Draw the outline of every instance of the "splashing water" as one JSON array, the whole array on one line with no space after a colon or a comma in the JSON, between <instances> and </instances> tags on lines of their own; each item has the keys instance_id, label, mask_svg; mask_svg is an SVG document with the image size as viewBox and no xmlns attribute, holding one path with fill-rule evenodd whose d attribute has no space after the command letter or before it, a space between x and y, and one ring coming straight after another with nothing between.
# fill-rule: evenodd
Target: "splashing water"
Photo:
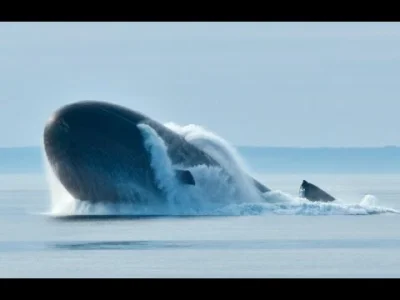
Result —
<instances>
[{"instance_id":1,"label":"splashing water","mask_svg":"<svg viewBox=\"0 0 400 300\"><path fill-rule=\"evenodd\" d=\"M241 198L245 199L246 202L253 201L259 202L261 196L248 176L251 172L249 168L234 147L232 146L225 140L213 133L202 128L202 127L192 124L185 126L179 126L178 124L169 122L164 125L182 136L186 139L185 140L203 151L212 157L231 175L241 194Z\"/></svg>"},{"instance_id":2,"label":"splashing water","mask_svg":"<svg viewBox=\"0 0 400 300\"><path fill-rule=\"evenodd\" d=\"M145 215L250 215L275 214L328 215L364 215L384 213L400 213L394 209L377 206L378 199L370 195L365 196L359 204L347 204L342 201L335 201L335 203L323 203L313 202L278 191L271 191L260 195L246 174L251 174L250 170L238 153L227 141L197 125L180 126L174 123L167 123L165 126L184 137L186 141L201 149L216 160L229 174L234 179L235 185L230 181L226 173L219 167L210 167L203 165L188 168L196 180L196 186L183 185L178 182L175 176L174 167L167 153L167 147L162 139L150 126L143 124L137 125L145 140L145 146L151 157L151 165L154 170L158 186L165 193L167 200L165 206L157 206L135 207L126 204L120 205L88 204L77 201L70 195L55 177L50 167L46 164L48 182L51 192L53 214L122 214Z\"/></svg>"},{"instance_id":3,"label":"splashing water","mask_svg":"<svg viewBox=\"0 0 400 300\"><path fill-rule=\"evenodd\" d=\"M49 163L46 158L44 149L41 150L46 174L46 177L49 188L51 204L51 214L70 214L75 213L77 209L76 207L78 203L68 192L60 182L55 175Z\"/></svg>"},{"instance_id":4,"label":"splashing water","mask_svg":"<svg viewBox=\"0 0 400 300\"><path fill-rule=\"evenodd\" d=\"M157 182L160 189L164 191L167 197L167 202L169 206L169 214L189 214L202 212L205 213L215 207L235 202L242 202L250 199L250 195L243 197L244 192L240 188L244 186L233 184L228 184L229 178L220 167L210 167L202 165L192 167L188 169L194 177L196 182L195 186L179 184L175 176L174 167L167 153L167 147L164 142L150 126L142 124L138 126L144 136L146 148L151 155L151 165L155 172Z\"/></svg>"}]
</instances>

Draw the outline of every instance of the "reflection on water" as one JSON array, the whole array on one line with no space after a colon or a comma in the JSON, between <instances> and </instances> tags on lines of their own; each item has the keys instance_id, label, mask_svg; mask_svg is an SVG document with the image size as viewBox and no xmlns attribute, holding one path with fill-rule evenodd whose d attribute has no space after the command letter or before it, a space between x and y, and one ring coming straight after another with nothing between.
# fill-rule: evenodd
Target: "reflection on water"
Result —
<instances>
[{"instance_id":1,"label":"reflection on water","mask_svg":"<svg viewBox=\"0 0 400 300\"><path fill-rule=\"evenodd\" d=\"M117 215L81 215L69 215L51 216L50 219L56 221L77 222L86 221L90 222L99 221L127 220L128 221L135 220L150 219L183 219L204 218L216 218L221 217L219 218L236 217L234 216L221 216L215 215L217 216L207 215L134 215L130 214L124 215L119 214Z\"/></svg>"},{"instance_id":2,"label":"reflection on water","mask_svg":"<svg viewBox=\"0 0 400 300\"><path fill-rule=\"evenodd\" d=\"M276 249L289 250L293 249L338 248L400 248L400 240L395 240L386 240L248 240L240 240L224 241L220 240L170 241L157 240L147 241L101 241L79 242L66 242L50 244L50 246L56 249L77 250L154 250L175 249L184 249L182 248L201 250L219 250L223 249L230 250L243 250L262 249L267 250Z\"/></svg>"},{"instance_id":3,"label":"reflection on water","mask_svg":"<svg viewBox=\"0 0 400 300\"><path fill-rule=\"evenodd\" d=\"M295 250L318 249L341 249L380 248L378 249L400 248L400 239L383 239L379 240L373 239L351 240L323 240L318 240L175 240L147 240L149 241L131 240L97 241L70 241L26 242L0 242L0 252L43 251L80 250L123 250L127 251L142 250L182 250L186 249L197 250L224 250L228 251L237 250Z\"/></svg>"}]
</instances>

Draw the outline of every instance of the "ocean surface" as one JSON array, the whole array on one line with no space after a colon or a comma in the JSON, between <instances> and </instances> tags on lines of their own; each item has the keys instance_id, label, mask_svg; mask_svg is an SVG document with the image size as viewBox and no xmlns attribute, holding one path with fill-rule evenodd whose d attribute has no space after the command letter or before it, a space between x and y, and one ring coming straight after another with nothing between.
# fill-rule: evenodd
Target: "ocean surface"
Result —
<instances>
[{"instance_id":1,"label":"ocean surface","mask_svg":"<svg viewBox=\"0 0 400 300\"><path fill-rule=\"evenodd\" d=\"M253 201L228 204L222 209L178 216L129 215L133 211L121 211L117 214L73 214L68 217L51 214L54 204L62 194L56 193L45 172L36 166L42 165L40 152L29 156L20 149L7 149L8 168L0 173L0 277L9 277L210 277L400 277L400 174L393 167L374 171L362 170L356 167L363 165L359 160L354 164L348 163L334 170L327 167L332 159L313 158L306 150L290 151L286 154L277 151L275 157L279 155L283 168L280 172L260 164L262 156L267 160L274 161L270 150L253 149L259 154L242 152L244 159L254 171L253 175L273 190L275 203ZM317 204L297 199L299 187L304 178L332 194L340 200L333 204ZM302 163L289 167L294 154L303 157ZM317 171L324 163L328 172ZM216 189L209 189L208 193L211 198ZM364 159L364 170L368 165L368 159ZM386 159L381 165L390 165ZM311 171L305 172L307 166Z\"/></svg>"}]
</instances>

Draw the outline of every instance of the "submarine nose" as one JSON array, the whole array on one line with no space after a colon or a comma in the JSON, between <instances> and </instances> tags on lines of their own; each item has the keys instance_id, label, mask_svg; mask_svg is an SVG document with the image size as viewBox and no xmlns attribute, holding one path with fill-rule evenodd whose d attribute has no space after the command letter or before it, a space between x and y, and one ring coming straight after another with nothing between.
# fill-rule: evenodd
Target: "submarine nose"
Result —
<instances>
[{"instance_id":1,"label":"submarine nose","mask_svg":"<svg viewBox=\"0 0 400 300\"><path fill-rule=\"evenodd\" d=\"M102 172L115 163L110 158L113 154L109 146L113 144L110 137L115 134L115 128L110 128L110 121L105 118L104 110L107 106L94 102L78 102L62 107L53 113L46 123L43 134L43 140L45 153L52 169L56 176L68 191L76 198L83 200L89 199L93 201L99 198L104 197L111 200L114 196L113 188L110 185L112 173Z\"/></svg>"},{"instance_id":2,"label":"submarine nose","mask_svg":"<svg viewBox=\"0 0 400 300\"><path fill-rule=\"evenodd\" d=\"M71 156L86 156L87 161L93 157L87 152L94 152L98 153L105 152L102 149L110 148L110 144L121 141L120 136L129 136L139 139L137 127L133 126L145 118L141 114L134 112L129 112L116 105L99 101L81 101L66 105L54 112L47 122L44 129L44 144L47 155L50 160L58 159L66 155Z\"/></svg>"},{"instance_id":3,"label":"submarine nose","mask_svg":"<svg viewBox=\"0 0 400 300\"><path fill-rule=\"evenodd\" d=\"M82 162L81 156L86 150L86 146L81 143L79 148L79 134L77 134L77 116L84 115L80 106L75 104L63 107L54 112L46 122L43 133L43 139L45 154L53 172L67 190L76 198L82 199L87 195L86 188L82 183L84 179L89 174L84 174L86 166Z\"/></svg>"},{"instance_id":4,"label":"submarine nose","mask_svg":"<svg viewBox=\"0 0 400 300\"><path fill-rule=\"evenodd\" d=\"M69 160L73 163L80 161L85 165L100 161L100 165L104 165L105 161L108 161L111 154L110 152L115 152L118 157L122 152L126 152L130 156L141 156L143 152L142 137L139 130L135 125L146 119L144 115L134 111L128 110L114 104L98 101L82 101L66 105L54 112L47 122L44 129L44 143L45 149L48 159L52 162L57 162Z\"/></svg>"},{"instance_id":5,"label":"submarine nose","mask_svg":"<svg viewBox=\"0 0 400 300\"><path fill-rule=\"evenodd\" d=\"M74 132L73 128L76 124L77 116L83 116L82 106L75 104L63 107L58 110L54 112L48 120L45 126L43 136L45 149L48 159L52 162L59 159L67 153L73 145L73 141L77 138L76 133L74 137Z\"/></svg>"}]
</instances>

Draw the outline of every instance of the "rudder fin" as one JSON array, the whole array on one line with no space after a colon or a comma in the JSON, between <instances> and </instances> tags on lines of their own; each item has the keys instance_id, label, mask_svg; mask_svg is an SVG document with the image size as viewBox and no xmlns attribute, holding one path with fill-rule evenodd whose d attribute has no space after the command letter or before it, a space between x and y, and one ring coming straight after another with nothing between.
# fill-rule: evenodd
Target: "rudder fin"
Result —
<instances>
[{"instance_id":1,"label":"rudder fin","mask_svg":"<svg viewBox=\"0 0 400 300\"><path fill-rule=\"evenodd\" d=\"M306 181L307 180L303 180L299 190L299 196L308 200L311 201L331 202L336 200L335 198L315 185Z\"/></svg>"}]
</instances>

